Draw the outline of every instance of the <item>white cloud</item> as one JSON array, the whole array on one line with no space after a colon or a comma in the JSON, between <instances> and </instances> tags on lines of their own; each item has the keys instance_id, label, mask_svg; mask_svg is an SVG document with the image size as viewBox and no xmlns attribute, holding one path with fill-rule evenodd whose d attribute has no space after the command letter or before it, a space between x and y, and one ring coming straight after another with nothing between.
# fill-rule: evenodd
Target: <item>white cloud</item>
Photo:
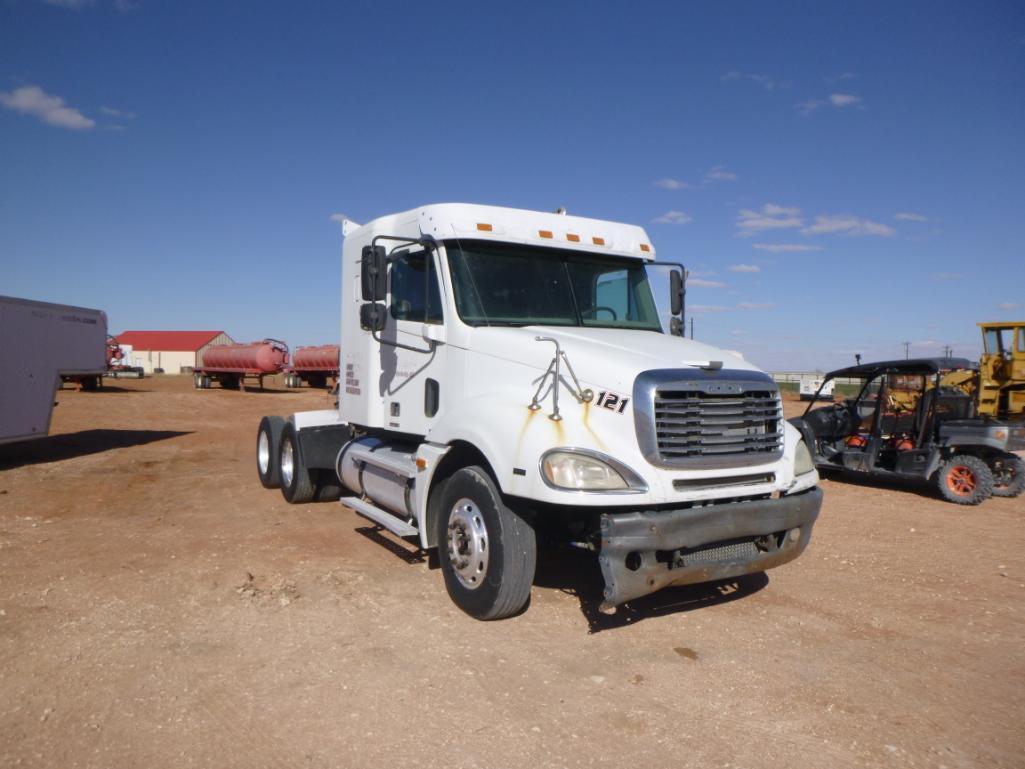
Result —
<instances>
[{"instance_id":1,"label":"white cloud","mask_svg":"<svg viewBox=\"0 0 1025 769\"><path fill-rule=\"evenodd\" d=\"M747 310L770 309L776 306L775 303L759 302L742 302L737 305L738 308Z\"/></svg>"},{"instance_id":2,"label":"white cloud","mask_svg":"<svg viewBox=\"0 0 1025 769\"><path fill-rule=\"evenodd\" d=\"M137 117L136 113L135 113L106 106L100 106L99 111L104 114L113 117L131 120Z\"/></svg>"},{"instance_id":3,"label":"white cloud","mask_svg":"<svg viewBox=\"0 0 1025 769\"><path fill-rule=\"evenodd\" d=\"M829 101L833 106L840 107L844 107L858 104L862 101L861 97L855 95L842 93L834 93L829 96Z\"/></svg>"},{"instance_id":4,"label":"white cloud","mask_svg":"<svg viewBox=\"0 0 1025 769\"><path fill-rule=\"evenodd\" d=\"M674 190L687 189L691 187L691 186L688 182L672 178L664 178L654 182L654 185L663 189Z\"/></svg>"},{"instance_id":5,"label":"white cloud","mask_svg":"<svg viewBox=\"0 0 1025 769\"><path fill-rule=\"evenodd\" d=\"M925 216L920 214L909 212L898 212L893 217L894 219L900 221L904 221L925 222L930 220Z\"/></svg>"},{"instance_id":6,"label":"white cloud","mask_svg":"<svg viewBox=\"0 0 1025 769\"><path fill-rule=\"evenodd\" d=\"M761 268L757 265L747 264L737 264L729 267L729 271L740 273L757 273L761 272Z\"/></svg>"},{"instance_id":7,"label":"white cloud","mask_svg":"<svg viewBox=\"0 0 1025 769\"><path fill-rule=\"evenodd\" d=\"M862 103L862 98L853 94L841 93L834 93L823 99L810 99L796 104L795 108L806 116L823 107L830 106L840 109Z\"/></svg>"},{"instance_id":8,"label":"white cloud","mask_svg":"<svg viewBox=\"0 0 1025 769\"><path fill-rule=\"evenodd\" d=\"M800 209L784 207L769 203L765 205L759 210L741 209L738 214L736 225L741 236L749 236L761 231L776 229L798 228L803 226Z\"/></svg>"},{"instance_id":9,"label":"white cloud","mask_svg":"<svg viewBox=\"0 0 1025 769\"><path fill-rule=\"evenodd\" d=\"M49 95L36 85L19 87L11 92L0 92L0 104L19 113L31 115L51 125L74 130L87 130L95 127L95 121L86 117L77 109L66 106L63 100L59 97Z\"/></svg>"},{"instance_id":10,"label":"white cloud","mask_svg":"<svg viewBox=\"0 0 1025 769\"><path fill-rule=\"evenodd\" d=\"M746 80L755 83L770 92L779 89L790 88L790 82L779 81L770 76L762 74L746 73L738 71L732 71L721 76L720 80L724 82L742 80Z\"/></svg>"},{"instance_id":11,"label":"white cloud","mask_svg":"<svg viewBox=\"0 0 1025 769\"><path fill-rule=\"evenodd\" d=\"M719 281L708 280L700 278L688 277L687 284L694 287L713 288L725 288L726 284Z\"/></svg>"},{"instance_id":12,"label":"white cloud","mask_svg":"<svg viewBox=\"0 0 1025 769\"><path fill-rule=\"evenodd\" d=\"M733 172L729 171L725 166L715 166L706 173L705 177L706 181L734 181L737 179L737 175Z\"/></svg>"},{"instance_id":13,"label":"white cloud","mask_svg":"<svg viewBox=\"0 0 1025 769\"><path fill-rule=\"evenodd\" d=\"M815 217L814 223L802 229L801 233L806 235L827 234L839 234L856 236L871 235L889 237L895 234L895 230L890 226L848 214L839 214L835 215L820 215Z\"/></svg>"},{"instance_id":14,"label":"white cloud","mask_svg":"<svg viewBox=\"0 0 1025 769\"><path fill-rule=\"evenodd\" d=\"M731 311L730 307L715 305L708 305L694 304L688 306L688 310L692 313L699 314L725 312Z\"/></svg>"},{"instance_id":15,"label":"white cloud","mask_svg":"<svg viewBox=\"0 0 1025 769\"><path fill-rule=\"evenodd\" d=\"M671 210L652 220L655 223L665 224L684 225L691 221L692 217L688 214L681 211Z\"/></svg>"},{"instance_id":16,"label":"white cloud","mask_svg":"<svg viewBox=\"0 0 1025 769\"><path fill-rule=\"evenodd\" d=\"M1009 310L1016 309L1020 306L1018 303L1010 302L1004 302L998 305L999 309L1005 310Z\"/></svg>"},{"instance_id":17,"label":"white cloud","mask_svg":"<svg viewBox=\"0 0 1025 769\"><path fill-rule=\"evenodd\" d=\"M963 277L960 273L946 272L935 273L930 277L935 281L952 281L959 280Z\"/></svg>"},{"instance_id":18,"label":"white cloud","mask_svg":"<svg viewBox=\"0 0 1025 769\"><path fill-rule=\"evenodd\" d=\"M803 244L773 244L757 243L752 245L754 249L767 251L771 253L803 252L818 251L822 250L822 246Z\"/></svg>"}]
</instances>

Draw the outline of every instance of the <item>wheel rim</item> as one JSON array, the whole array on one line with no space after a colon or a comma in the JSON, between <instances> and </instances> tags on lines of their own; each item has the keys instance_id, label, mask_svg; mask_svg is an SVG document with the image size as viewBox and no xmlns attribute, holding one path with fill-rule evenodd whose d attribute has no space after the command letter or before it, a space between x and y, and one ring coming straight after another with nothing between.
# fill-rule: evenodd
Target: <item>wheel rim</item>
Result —
<instances>
[{"instance_id":1,"label":"wheel rim","mask_svg":"<svg viewBox=\"0 0 1025 769\"><path fill-rule=\"evenodd\" d=\"M962 465L951 468L947 475L947 486L950 491L960 496L968 496L976 489L976 478L974 473L969 467Z\"/></svg>"},{"instance_id":2,"label":"wheel rim","mask_svg":"<svg viewBox=\"0 0 1025 769\"><path fill-rule=\"evenodd\" d=\"M280 467L282 481L287 488L291 486L294 473L294 459L293 446L291 440L286 440L282 443Z\"/></svg>"},{"instance_id":3,"label":"wheel rim","mask_svg":"<svg viewBox=\"0 0 1025 769\"><path fill-rule=\"evenodd\" d=\"M448 517L448 557L458 581L467 589L476 589L483 584L487 573L489 552L488 548L489 538L482 514L475 502L467 498L460 498L453 507Z\"/></svg>"},{"instance_id":4,"label":"wheel rim","mask_svg":"<svg viewBox=\"0 0 1025 769\"><path fill-rule=\"evenodd\" d=\"M261 474L267 475L270 459L270 448L268 434L261 430L258 440L258 451L257 455L258 463L258 467Z\"/></svg>"}]
</instances>

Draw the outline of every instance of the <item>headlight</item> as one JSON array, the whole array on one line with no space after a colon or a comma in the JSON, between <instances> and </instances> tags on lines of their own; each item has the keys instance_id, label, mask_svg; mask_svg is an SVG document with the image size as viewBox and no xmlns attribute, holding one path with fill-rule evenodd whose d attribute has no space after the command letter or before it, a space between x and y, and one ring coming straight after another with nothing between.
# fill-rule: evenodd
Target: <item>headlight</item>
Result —
<instances>
[{"instance_id":1,"label":"headlight","mask_svg":"<svg viewBox=\"0 0 1025 769\"><path fill-rule=\"evenodd\" d=\"M595 452L580 450L553 450L543 456L540 465L542 475L548 485L554 488L584 491L610 491L641 492L647 490L643 481L631 470L615 460Z\"/></svg>"},{"instance_id":2,"label":"headlight","mask_svg":"<svg viewBox=\"0 0 1025 769\"><path fill-rule=\"evenodd\" d=\"M801 438L798 442L795 453L795 476L802 475L814 470L814 463L809 449L804 440Z\"/></svg>"}]
</instances>

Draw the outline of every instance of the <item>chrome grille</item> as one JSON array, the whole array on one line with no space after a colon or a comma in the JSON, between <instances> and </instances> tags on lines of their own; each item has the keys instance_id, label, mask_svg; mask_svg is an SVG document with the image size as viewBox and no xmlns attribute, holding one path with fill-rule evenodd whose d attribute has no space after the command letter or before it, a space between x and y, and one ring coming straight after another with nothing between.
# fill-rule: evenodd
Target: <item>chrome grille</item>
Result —
<instances>
[{"instance_id":1,"label":"chrome grille","mask_svg":"<svg viewBox=\"0 0 1025 769\"><path fill-rule=\"evenodd\" d=\"M704 392L696 390L675 390L661 389L656 392L654 402L654 418L658 454L663 461L686 466L690 460L741 457L755 461L776 459L782 452L783 425L781 404L776 390L748 390L734 394Z\"/></svg>"}]
</instances>

